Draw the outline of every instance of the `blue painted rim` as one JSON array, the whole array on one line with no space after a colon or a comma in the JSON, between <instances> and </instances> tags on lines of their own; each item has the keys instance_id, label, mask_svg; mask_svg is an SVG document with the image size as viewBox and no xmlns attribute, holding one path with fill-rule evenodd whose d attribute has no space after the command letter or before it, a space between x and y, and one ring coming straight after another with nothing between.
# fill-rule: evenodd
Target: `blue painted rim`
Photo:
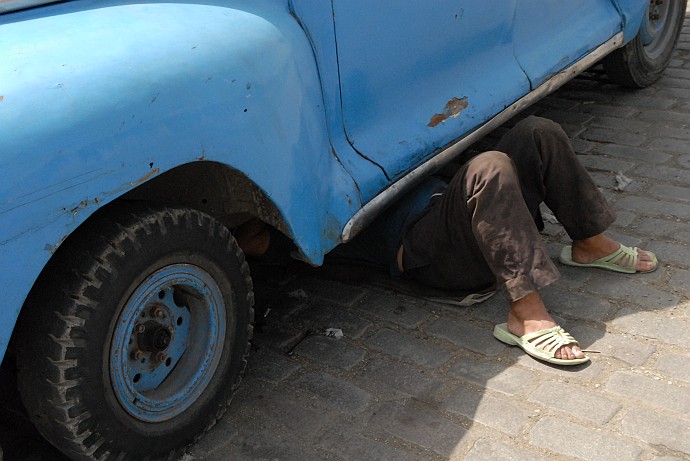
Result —
<instances>
[{"instance_id":1,"label":"blue painted rim","mask_svg":"<svg viewBox=\"0 0 690 461\"><path fill-rule=\"evenodd\" d=\"M675 0L651 0L640 31L640 36L644 49L646 55L652 59L656 58L663 53L667 46L669 41L673 39L673 34L672 25L675 23L676 9L672 8L672 2Z\"/></svg>"},{"instance_id":2,"label":"blue painted rim","mask_svg":"<svg viewBox=\"0 0 690 461\"><path fill-rule=\"evenodd\" d=\"M223 351L227 310L220 289L210 274L197 266L186 264L174 264L158 270L149 276L135 289L121 312L112 337L109 353L110 374L113 391L123 409L132 416L144 422L160 422L174 418L192 405L206 389L218 366Z\"/></svg>"}]
</instances>

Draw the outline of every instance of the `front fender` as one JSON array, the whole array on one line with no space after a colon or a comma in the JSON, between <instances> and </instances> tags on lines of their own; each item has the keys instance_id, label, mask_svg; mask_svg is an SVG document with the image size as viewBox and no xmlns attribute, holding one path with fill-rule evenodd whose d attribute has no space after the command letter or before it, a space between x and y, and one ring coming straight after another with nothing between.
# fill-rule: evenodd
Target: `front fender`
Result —
<instances>
[{"instance_id":1,"label":"front fender","mask_svg":"<svg viewBox=\"0 0 690 461\"><path fill-rule=\"evenodd\" d=\"M649 5L649 0L612 0L619 10L623 21L624 43L626 43L633 39L637 34L641 26L643 20L648 11Z\"/></svg>"},{"instance_id":2,"label":"front fender","mask_svg":"<svg viewBox=\"0 0 690 461\"><path fill-rule=\"evenodd\" d=\"M319 264L324 253L336 245L343 226L361 205L356 186L332 152L328 139L317 70L309 43L283 1L274 0L143 3L134 5L124 1L81 0L0 17L0 136L0 283L6 294L0 316L0 358L24 299L51 254L68 235L96 209L151 178L177 166L196 160L220 162L244 173L273 200L306 260Z\"/></svg>"}]
</instances>

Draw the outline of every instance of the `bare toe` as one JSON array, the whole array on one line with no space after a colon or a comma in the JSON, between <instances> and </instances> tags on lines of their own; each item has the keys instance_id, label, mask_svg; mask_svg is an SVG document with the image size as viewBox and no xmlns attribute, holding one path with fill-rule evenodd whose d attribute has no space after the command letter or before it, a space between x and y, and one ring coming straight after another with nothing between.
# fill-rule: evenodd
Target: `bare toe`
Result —
<instances>
[{"instance_id":1,"label":"bare toe","mask_svg":"<svg viewBox=\"0 0 690 461\"><path fill-rule=\"evenodd\" d=\"M653 253L637 248L638 259L634 269L641 272L648 272L652 271L656 269L658 264L657 259Z\"/></svg>"}]
</instances>

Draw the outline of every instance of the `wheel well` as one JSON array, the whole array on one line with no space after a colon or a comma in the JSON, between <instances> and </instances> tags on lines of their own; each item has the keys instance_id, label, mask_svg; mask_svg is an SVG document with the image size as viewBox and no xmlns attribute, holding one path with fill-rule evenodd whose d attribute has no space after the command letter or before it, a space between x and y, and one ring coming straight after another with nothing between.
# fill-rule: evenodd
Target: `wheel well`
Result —
<instances>
[{"instance_id":1,"label":"wheel well","mask_svg":"<svg viewBox=\"0 0 690 461\"><path fill-rule=\"evenodd\" d=\"M259 187L244 174L221 163L205 161L181 165L154 178L129 191L112 202L104 205L69 235L57 250L59 252L67 247L64 243L72 239L90 238L91 225L99 214L112 212L129 202L148 202L199 210L212 216L231 230L252 219L257 218L272 226L292 240L289 230L281 214L273 203ZM55 259L54 254L39 276L31 291L35 289L36 283L44 278ZM14 355L15 336L19 328L15 328L6 355Z\"/></svg>"},{"instance_id":2,"label":"wheel well","mask_svg":"<svg viewBox=\"0 0 690 461\"><path fill-rule=\"evenodd\" d=\"M274 204L256 184L240 171L219 163L206 161L185 164L168 171L152 179L123 195L116 201L145 201L161 203L170 206L184 206L202 211L214 217L231 229L253 218L257 218L274 227L284 234L290 236L288 228L281 214Z\"/></svg>"}]
</instances>

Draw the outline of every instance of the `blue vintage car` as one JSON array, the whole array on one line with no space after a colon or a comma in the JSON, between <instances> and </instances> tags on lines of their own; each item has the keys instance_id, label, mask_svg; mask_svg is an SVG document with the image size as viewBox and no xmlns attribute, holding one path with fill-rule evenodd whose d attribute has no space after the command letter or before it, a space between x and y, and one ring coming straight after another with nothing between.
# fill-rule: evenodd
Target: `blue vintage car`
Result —
<instances>
[{"instance_id":1,"label":"blue vintage car","mask_svg":"<svg viewBox=\"0 0 690 461\"><path fill-rule=\"evenodd\" d=\"M0 0L0 285L6 297L0 310L0 358L16 360L20 389L29 414L44 436L73 459L138 459L171 457L201 435L223 412L239 382L247 355L253 317L252 281L244 257L231 234L248 219L260 219L293 240L302 260L318 266L328 251L351 238L400 195L445 164L481 136L601 59L611 78L624 85L642 88L656 80L669 62L685 13L687 0L482 0L387 1L343 0L76 0L70 1Z\"/></svg>"}]
</instances>

